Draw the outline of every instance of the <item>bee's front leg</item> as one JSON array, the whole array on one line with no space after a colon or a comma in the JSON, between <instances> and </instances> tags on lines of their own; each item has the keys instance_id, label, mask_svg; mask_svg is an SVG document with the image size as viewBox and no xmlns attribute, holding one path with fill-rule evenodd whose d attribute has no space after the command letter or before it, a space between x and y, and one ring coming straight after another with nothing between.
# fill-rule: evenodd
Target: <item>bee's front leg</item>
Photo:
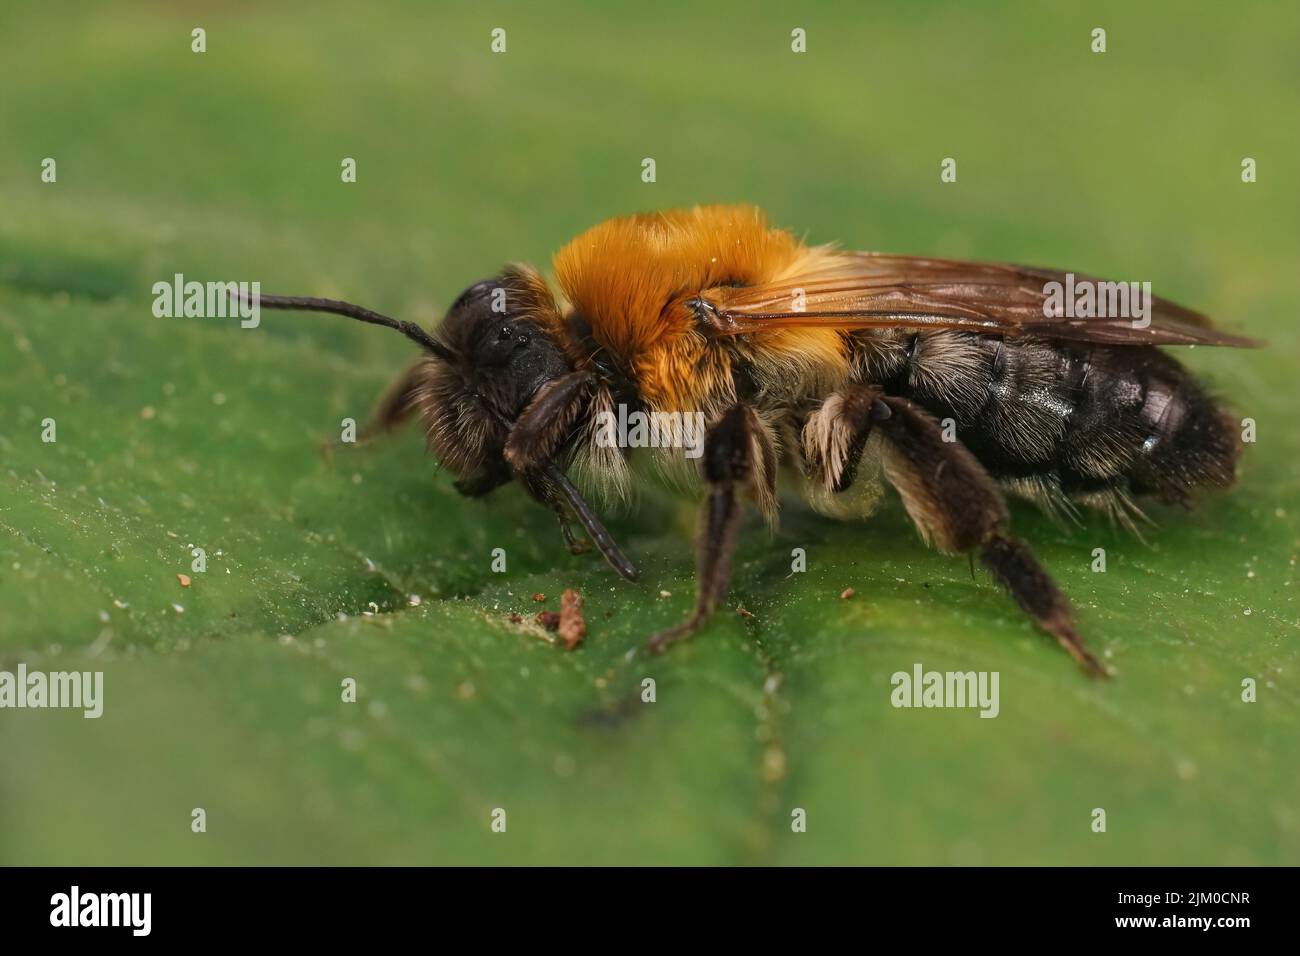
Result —
<instances>
[{"instance_id":1,"label":"bee's front leg","mask_svg":"<svg viewBox=\"0 0 1300 956\"><path fill-rule=\"evenodd\" d=\"M639 574L634 564L627 558L591 508L556 463L572 438L596 379L590 372L579 369L545 385L512 425L504 449L504 458L519 477L530 494L557 514L562 534L571 553L580 554L587 550L573 535L568 522L568 512L572 512L608 563L626 579L635 581Z\"/></svg>"},{"instance_id":2,"label":"bee's front leg","mask_svg":"<svg viewBox=\"0 0 1300 956\"><path fill-rule=\"evenodd\" d=\"M522 473L534 468L540 463L554 461L568 444L595 381L591 373L579 370L562 376L544 385L511 426L504 450L505 459L517 471Z\"/></svg>"},{"instance_id":3,"label":"bee's front leg","mask_svg":"<svg viewBox=\"0 0 1300 956\"><path fill-rule=\"evenodd\" d=\"M556 509L557 516L563 539L570 554L578 556L588 553L591 549L590 543L575 536L571 527L567 513L561 508Z\"/></svg>"},{"instance_id":4,"label":"bee's front leg","mask_svg":"<svg viewBox=\"0 0 1300 956\"><path fill-rule=\"evenodd\" d=\"M775 451L770 438L753 410L746 405L736 405L727 411L709 430L705 438L702 466L703 475L709 486L709 494L701 516L697 547L697 599L695 609L687 620L676 626L656 633L649 639L647 647L653 653L660 653L671 643L691 636L703 625L726 595L730 579L732 560L742 513L737 491L761 482L765 487L757 490L759 499L775 495Z\"/></svg>"}]
</instances>

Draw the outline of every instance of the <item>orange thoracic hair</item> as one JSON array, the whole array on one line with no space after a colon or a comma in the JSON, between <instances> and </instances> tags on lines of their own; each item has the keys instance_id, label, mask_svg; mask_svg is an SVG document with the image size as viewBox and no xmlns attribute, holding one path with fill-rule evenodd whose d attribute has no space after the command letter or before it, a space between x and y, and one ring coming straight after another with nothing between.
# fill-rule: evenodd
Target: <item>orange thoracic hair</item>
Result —
<instances>
[{"instance_id":1,"label":"orange thoracic hair","mask_svg":"<svg viewBox=\"0 0 1300 956\"><path fill-rule=\"evenodd\" d=\"M585 318L594 340L632 377L643 400L651 407L666 410L712 410L734 398L730 363L747 350L743 344L721 345L706 338L697 328L694 312L683 303L711 287L766 284L824 268L837 254L828 247L807 247L787 231L770 228L760 209L734 204L640 214L606 221L584 232L554 255L554 271L568 304L565 315ZM782 392L844 377L849 369L841 335L831 329L776 330L763 336L762 347L743 356L760 387Z\"/></svg>"}]
</instances>

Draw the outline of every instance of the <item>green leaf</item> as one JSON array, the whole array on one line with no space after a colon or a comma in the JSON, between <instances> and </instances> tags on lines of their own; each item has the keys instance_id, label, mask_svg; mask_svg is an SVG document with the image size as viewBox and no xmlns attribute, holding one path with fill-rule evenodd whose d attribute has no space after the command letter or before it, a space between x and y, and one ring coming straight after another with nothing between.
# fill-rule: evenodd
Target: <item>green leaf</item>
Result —
<instances>
[{"instance_id":1,"label":"green leaf","mask_svg":"<svg viewBox=\"0 0 1300 956\"><path fill-rule=\"evenodd\" d=\"M1111 52L1090 54L1088 24L1062 11L872 11L847 3L809 11L797 25L776 8L735 13L683 4L570 17L521 7L507 16L508 54L489 53L489 22L471 11L391 6L207 14L208 54L189 52L190 18L88 6L67 30L51 31L40 9L6 13L0 147L0 669L103 671L103 717L66 710L0 710L0 864L297 863L1295 863L1300 860L1297 546L1297 151L1295 65L1276 11L1115 8L1106 16ZM1069 529L1016 505L1013 522L1074 599L1086 638L1118 674L1092 683L981 574L924 548L894 499L869 523L833 524L787 499L778 532L746 528L728 605L703 634L659 659L636 652L651 631L682 619L692 604L694 503L647 486L638 507L610 524L644 571L637 585L563 549L554 520L511 487L482 502L460 498L411 431L370 446L322 451L411 358L401 338L329 316L266 314L256 330L226 319L155 319L151 284L172 278L261 280L265 292L337 296L432 325L460 289L513 260L539 263L578 230L613 213L715 200L750 200L814 242L1057 265L1135 280L1272 342L1264 350L1181 353L1259 434L1245 452L1240 486L1189 513L1159 512L1145 543L1093 519ZM891 707L892 674L925 670L999 672L1000 714ZM568 654L532 619L570 587L584 593L588 640ZM791 26L807 28L809 53L789 53ZM1259 160L1259 182L1240 182L1241 157ZM958 158L958 183L939 183L944 156ZM640 182L642 157L656 157L659 182ZM57 183L39 181L43 157L58 159ZM340 183L342 158L357 159L357 183ZM807 551L807 572L791 573L793 548ZM1091 831L1093 808L1107 811L1107 833ZM492 549L507 552L507 572L491 572ZM208 832L191 832L191 810L202 807ZM1242 702L1243 679L1257 681L1258 702Z\"/></svg>"}]
</instances>

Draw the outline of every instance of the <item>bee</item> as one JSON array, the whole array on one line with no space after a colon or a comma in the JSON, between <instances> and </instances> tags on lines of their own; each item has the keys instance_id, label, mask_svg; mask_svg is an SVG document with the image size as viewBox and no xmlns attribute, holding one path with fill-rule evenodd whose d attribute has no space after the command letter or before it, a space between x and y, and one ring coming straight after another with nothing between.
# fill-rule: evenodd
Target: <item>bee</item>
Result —
<instances>
[{"instance_id":1,"label":"bee","mask_svg":"<svg viewBox=\"0 0 1300 956\"><path fill-rule=\"evenodd\" d=\"M1187 506L1199 490L1232 485L1241 444L1231 415L1161 346L1258 344L1211 328L1206 317L1162 299L1151 300L1144 322L1118 316L1083 318L1049 306L1054 284L1094 280L1029 267L861 252L807 245L748 205L720 205L619 217L594 226L553 257L558 297L535 268L515 264L463 291L434 332L342 301L261 295L262 308L324 311L397 330L421 347L421 355L384 393L364 434L375 436L418 417L432 452L465 496L481 497L512 481L557 515L565 543L577 554L585 548L570 526L575 519L612 568L631 581L638 573L577 485L608 506L629 498L633 449L600 439L600 426L619 406L648 413L702 414L707 427L697 462L672 449L646 450L671 473L684 470L706 487L697 533L697 599L687 620L648 638L655 653L700 630L726 596L737 535L748 502L771 524L776 523L778 478L795 486L815 510L843 520L868 517L892 485L923 540L946 553L975 556L1032 620L1092 676L1106 672L1079 636L1070 604L1026 543L1010 533L1006 495L1027 498L1055 516L1092 508L1135 530L1144 500Z\"/></svg>"}]
</instances>

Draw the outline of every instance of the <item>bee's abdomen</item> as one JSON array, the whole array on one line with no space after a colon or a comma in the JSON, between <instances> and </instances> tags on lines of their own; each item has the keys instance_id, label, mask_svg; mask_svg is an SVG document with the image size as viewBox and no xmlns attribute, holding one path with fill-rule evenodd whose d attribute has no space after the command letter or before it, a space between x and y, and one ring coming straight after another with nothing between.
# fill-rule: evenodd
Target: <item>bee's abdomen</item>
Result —
<instances>
[{"instance_id":1,"label":"bee's abdomen","mask_svg":"<svg viewBox=\"0 0 1300 956\"><path fill-rule=\"evenodd\" d=\"M857 339L860 376L919 403L938 418L955 421L956 435L995 477L1029 493L1058 494L1107 506L1131 496L1153 496L1170 503L1185 503L1197 487L1231 485L1239 448L1236 428L1223 410L1176 360L1155 348L1001 339L964 333L939 332Z\"/></svg>"}]
</instances>

